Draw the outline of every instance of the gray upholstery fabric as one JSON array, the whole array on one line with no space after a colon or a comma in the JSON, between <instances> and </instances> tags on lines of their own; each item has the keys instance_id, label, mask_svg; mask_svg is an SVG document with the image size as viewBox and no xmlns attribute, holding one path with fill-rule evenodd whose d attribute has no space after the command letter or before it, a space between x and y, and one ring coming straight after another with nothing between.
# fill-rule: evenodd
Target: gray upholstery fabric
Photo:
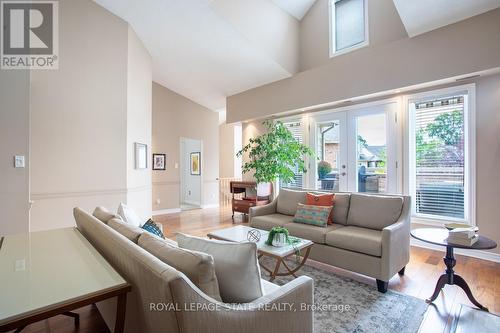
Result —
<instances>
[{"instance_id":1,"label":"gray upholstery fabric","mask_svg":"<svg viewBox=\"0 0 500 333\"><path fill-rule=\"evenodd\" d=\"M352 226L346 226L330 232L326 234L326 244L344 249L379 257L382 255L382 233L381 231L358 227Z\"/></svg>"},{"instance_id":2,"label":"gray upholstery fabric","mask_svg":"<svg viewBox=\"0 0 500 333\"><path fill-rule=\"evenodd\" d=\"M258 216L250 218L250 226L256 228L265 230L269 230L276 226L282 226L289 223L293 223L293 216L286 215L280 214L272 214L268 215Z\"/></svg>"},{"instance_id":3,"label":"gray upholstery fabric","mask_svg":"<svg viewBox=\"0 0 500 333\"><path fill-rule=\"evenodd\" d=\"M326 243L325 238L328 232L335 230L339 228L343 228L343 226L338 224L328 225L325 227L315 226L292 222L294 223L288 223L283 226L288 229L291 235L294 236L310 240L316 243L322 244Z\"/></svg>"},{"instance_id":4,"label":"gray upholstery fabric","mask_svg":"<svg viewBox=\"0 0 500 333\"><path fill-rule=\"evenodd\" d=\"M107 224L110 219L115 218L121 219L120 216L113 213L112 213L105 208L101 206L97 206L99 207L96 207L92 215L101 221Z\"/></svg>"},{"instance_id":5,"label":"gray upholstery fabric","mask_svg":"<svg viewBox=\"0 0 500 333\"><path fill-rule=\"evenodd\" d=\"M297 310L302 304L313 305L313 282L311 278L302 276L276 289L266 287L270 292L243 307L221 303L207 296L182 273L174 269L81 209L75 207L74 215L78 229L119 273L131 284L132 289L127 298L125 333L155 333L159 332L184 333L192 333L205 332L209 333L228 332L249 333L265 331L297 333L313 333L313 313L311 309L304 311L263 311L262 309L282 306L282 304L293 304ZM114 331L114 326L116 315L116 297L96 304L110 331ZM151 304L178 304L180 309L188 308L194 304L202 304L207 309L216 309L216 311L201 310L197 311L150 311Z\"/></svg>"},{"instance_id":6,"label":"gray upholstery fabric","mask_svg":"<svg viewBox=\"0 0 500 333\"><path fill-rule=\"evenodd\" d=\"M215 272L214 258L208 254L196 251L181 248L165 240L146 232L139 236L138 245L167 264L186 274L189 279L208 296L216 300L221 301L218 282Z\"/></svg>"},{"instance_id":7,"label":"gray upholstery fabric","mask_svg":"<svg viewBox=\"0 0 500 333\"><path fill-rule=\"evenodd\" d=\"M384 196L372 195L356 194L352 193L350 201L350 206L347 223L349 225L379 230L396 222L401 215L403 204L403 197L397 196Z\"/></svg>"},{"instance_id":8,"label":"gray upholstery fabric","mask_svg":"<svg viewBox=\"0 0 500 333\"><path fill-rule=\"evenodd\" d=\"M145 230L139 227L134 226L124 222L121 219L117 218L113 218L108 221L108 225L113 229L133 242L137 244L139 236L144 232L145 232Z\"/></svg>"},{"instance_id":9,"label":"gray upholstery fabric","mask_svg":"<svg viewBox=\"0 0 500 333\"><path fill-rule=\"evenodd\" d=\"M333 209L333 223L346 225L347 221L350 204L350 193L335 193Z\"/></svg>"},{"instance_id":10,"label":"gray upholstery fabric","mask_svg":"<svg viewBox=\"0 0 500 333\"><path fill-rule=\"evenodd\" d=\"M209 254L214 258L216 275L219 282L219 289L222 300L226 303L244 303L251 302L263 295L261 281L260 268L257 257L257 248L256 244L251 242L239 243L207 239L178 233L177 236L177 242L180 247Z\"/></svg>"},{"instance_id":11,"label":"gray upholstery fabric","mask_svg":"<svg viewBox=\"0 0 500 333\"><path fill-rule=\"evenodd\" d=\"M296 212L297 204L300 203L304 204L306 200L306 191L298 191L286 189L281 189L278 196L277 200L277 204L276 211L281 214L293 216Z\"/></svg>"}]
</instances>

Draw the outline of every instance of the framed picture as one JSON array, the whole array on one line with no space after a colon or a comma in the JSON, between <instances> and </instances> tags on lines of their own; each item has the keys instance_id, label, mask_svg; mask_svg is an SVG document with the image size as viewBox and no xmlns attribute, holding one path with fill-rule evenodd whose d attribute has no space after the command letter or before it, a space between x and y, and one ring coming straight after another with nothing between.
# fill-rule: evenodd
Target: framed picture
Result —
<instances>
[{"instance_id":1,"label":"framed picture","mask_svg":"<svg viewBox=\"0 0 500 333\"><path fill-rule=\"evenodd\" d=\"M201 153L199 152L194 152L190 154L190 174L193 175L201 175Z\"/></svg>"},{"instance_id":2,"label":"framed picture","mask_svg":"<svg viewBox=\"0 0 500 333\"><path fill-rule=\"evenodd\" d=\"M135 168L138 169L147 169L147 145L145 144L135 142Z\"/></svg>"},{"instance_id":3,"label":"framed picture","mask_svg":"<svg viewBox=\"0 0 500 333\"><path fill-rule=\"evenodd\" d=\"M166 155L164 154L153 154L153 170L166 170L165 162L166 160Z\"/></svg>"}]
</instances>

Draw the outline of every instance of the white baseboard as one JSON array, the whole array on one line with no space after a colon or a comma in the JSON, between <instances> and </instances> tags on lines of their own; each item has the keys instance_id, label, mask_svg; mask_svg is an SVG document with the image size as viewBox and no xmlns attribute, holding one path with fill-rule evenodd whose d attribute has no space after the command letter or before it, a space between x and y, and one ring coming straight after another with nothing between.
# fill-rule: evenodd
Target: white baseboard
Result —
<instances>
[{"instance_id":1,"label":"white baseboard","mask_svg":"<svg viewBox=\"0 0 500 333\"><path fill-rule=\"evenodd\" d=\"M495 253L486 251L478 250L474 250L454 249L455 254L467 256L476 258L495 262L500 263L500 254ZM411 238L410 242L411 246L413 246L430 249L440 251L444 253L446 247L427 243L413 238Z\"/></svg>"},{"instance_id":2,"label":"white baseboard","mask_svg":"<svg viewBox=\"0 0 500 333\"><path fill-rule=\"evenodd\" d=\"M219 204L217 203L215 204L209 204L201 205L202 210L203 209L210 208L218 208L219 206Z\"/></svg>"},{"instance_id":3,"label":"white baseboard","mask_svg":"<svg viewBox=\"0 0 500 333\"><path fill-rule=\"evenodd\" d=\"M181 209L179 208L172 208L170 209L165 209L152 211L152 216L161 215L177 213L181 212Z\"/></svg>"}]
</instances>

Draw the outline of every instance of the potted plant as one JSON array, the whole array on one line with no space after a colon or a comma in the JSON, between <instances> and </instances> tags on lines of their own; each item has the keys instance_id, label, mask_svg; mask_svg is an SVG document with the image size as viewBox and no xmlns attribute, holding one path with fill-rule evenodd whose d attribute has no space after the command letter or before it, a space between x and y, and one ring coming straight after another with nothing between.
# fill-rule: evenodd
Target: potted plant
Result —
<instances>
[{"instance_id":1,"label":"potted plant","mask_svg":"<svg viewBox=\"0 0 500 333\"><path fill-rule=\"evenodd\" d=\"M267 120L262 123L267 129L266 133L255 138L251 138L248 144L243 147L237 154L238 158L247 153L249 161L245 162L242 167L243 174L254 170L254 176L259 188L270 188L269 183L273 183L278 179L284 183L288 183L293 180L298 169L299 172L306 172L304 156L308 155L312 156L314 152L307 146L302 144L296 140L286 126L280 121L274 122Z\"/></svg>"},{"instance_id":2,"label":"potted plant","mask_svg":"<svg viewBox=\"0 0 500 333\"><path fill-rule=\"evenodd\" d=\"M297 238L290 237L289 232L286 228L282 227L273 227L270 231L268 235L268 237L265 243L268 245L279 247L288 245L292 245L298 242Z\"/></svg>"},{"instance_id":3,"label":"potted plant","mask_svg":"<svg viewBox=\"0 0 500 333\"><path fill-rule=\"evenodd\" d=\"M323 160L318 163L318 176L320 180L325 178L332 170L332 167L330 163L326 161Z\"/></svg>"}]
</instances>

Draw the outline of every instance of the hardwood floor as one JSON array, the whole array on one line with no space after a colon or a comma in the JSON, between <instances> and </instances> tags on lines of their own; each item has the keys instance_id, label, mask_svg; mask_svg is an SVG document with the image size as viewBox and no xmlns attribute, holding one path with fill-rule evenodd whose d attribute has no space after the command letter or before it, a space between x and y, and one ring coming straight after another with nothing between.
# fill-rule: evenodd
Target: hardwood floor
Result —
<instances>
[{"instance_id":1,"label":"hardwood floor","mask_svg":"<svg viewBox=\"0 0 500 333\"><path fill-rule=\"evenodd\" d=\"M410 262L407 266L404 276L395 275L389 283L389 289L423 299L428 298L433 292L437 279L444 271L445 267L442 258L445 253L416 247L412 247ZM457 263L454 270L467 281L476 298L494 314L500 315L500 264L488 261L457 255ZM175 238L175 233L180 232L200 236L204 236L211 231L233 226L230 208L222 208L200 209L167 215L157 216L153 219L164 226L165 235L170 238ZM448 332L453 318L461 304L472 306L463 291L457 287L447 285L433 304L430 305L423 321L420 332L427 333ZM94 307L86 307L78 311L81 315L80 329L75 329L71 318L58 316L47 321L28 326L23 332L29 333L48 332L55 332L59 333L68 332L91 332L96 333L108 331L102 319ZM375 280L361 275L309 260L308 264L326 269L336 274L343 275L371 285L375 288ZM238 213L235 217L235 224L244 223L242 216Z\"/></svg>"}]
</instances>

